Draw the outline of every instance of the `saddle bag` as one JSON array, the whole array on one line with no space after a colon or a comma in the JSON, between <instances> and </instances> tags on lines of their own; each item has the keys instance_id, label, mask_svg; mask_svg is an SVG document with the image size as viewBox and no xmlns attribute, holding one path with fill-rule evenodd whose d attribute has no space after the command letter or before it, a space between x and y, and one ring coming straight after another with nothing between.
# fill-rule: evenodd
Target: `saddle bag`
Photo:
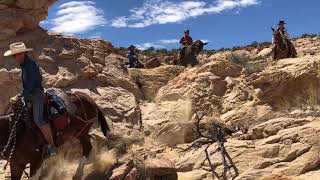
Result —
<instances>
[{"instance_id":1,"label":"saddle bag","mask_svg":"<svg viewBox=\"0 0 320 180\"><path fill-rule=\"evenodd\" d=\"M53 127L54 128L60 130L62 130L68 126L69 122L67 107L63 99L59 96L57 94L54 89L51 89L46 92L47 99L48 101L47 105L48 113L48 117L50 120Z\"/></svg>"}]
</instances>

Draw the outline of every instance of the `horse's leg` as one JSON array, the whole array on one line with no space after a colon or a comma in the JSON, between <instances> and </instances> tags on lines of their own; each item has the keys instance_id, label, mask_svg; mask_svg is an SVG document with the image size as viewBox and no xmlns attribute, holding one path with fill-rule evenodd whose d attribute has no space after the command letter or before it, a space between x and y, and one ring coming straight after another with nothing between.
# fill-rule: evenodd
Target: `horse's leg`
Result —
<instances>
[{"instance_id":1,"label":"horse's leg","mask_svg":"<svg viewBox=\"0 0 320 180\"><path fill-rule=\"evenodd\" d=\"M80 137L79 138L79 139L81 143L83 150L83 157L80 162L77 169L75 176L74 175L73 179L78 180L80 180L82 178L83 174L84 166L86 162L89 157L90 153L92 149L92 144L91 146L90 138L88 134L85 135Z\"/></svg>"},{"instance_id":2,"label":"horse's leg","mask_svg":"<svg viewBox=\"0 0 320 180\"><path fill-rule=\"evenodd\" d=\"M86 135L80 137L79 139L81 143L83 150L83 156L87 158L89 158L90 153L92 149L92 146L90 141L90 137L87 133Z\"/></svg>"},{"instance_id":3,"label":"horse's leg","mask_svg":"<svg viewBox=\"0 0 320 180\"><path fill-rule=\"evenodd\" d=\"M296 58L297 56L297 52L295 48L293 43L289 40L287 40L289 57Z\"/></svg>"},{"instance_id":4,"label":"horse's leg","mask_svg":"<svg viewBox=\"0 0 320 180\"><path fill-rule=\"evenodd\" d=\"M273 60L277 60L277 58L276 53L277 49L275 44L272 48L272 58Z\"/></svg>"},{"instance_id":5,"label":"horse's leg","mask_svg":"<svg viewBox=\"0 0 320 180\"><path fill-rule=\"evenodd\" d=\"M10 163L11 179L12 180L20 180L22 176L24 169L25 171L26 164L23 165L15 163L13 161L11 162Z\"/></svg>"},{"instance_id":6,"label":"horse's leg","mask_svg":"<svg viewBox=\"0 0 320 180\"><path fill-rule=\"evenodd\" d=\"M191 66L193 67L198 64L198 59L197 61L196 57L193 57L192 59Z\"/></svg>"},{"instance_id":7,"label":"horse's leg","mask_svg":"<svg viewBox=\"0 0 320 180\"><path fill-rule=\"evenodd\" d=\"M43 162L41 157L39 157L39 158L30 163L30 177L33 177L37 172L40 168L42 163Z\"/></svg>"}]
</instances>

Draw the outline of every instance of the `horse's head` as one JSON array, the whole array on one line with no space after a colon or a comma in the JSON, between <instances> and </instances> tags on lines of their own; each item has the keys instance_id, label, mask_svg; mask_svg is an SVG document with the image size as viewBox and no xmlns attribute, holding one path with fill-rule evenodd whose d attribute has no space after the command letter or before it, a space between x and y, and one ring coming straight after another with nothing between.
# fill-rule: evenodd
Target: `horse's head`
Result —
<instances>
[{"instance_id":1,"label":"horse's head","mask_svg":"<svg viewBox=\"0 0 320 180\"><path fill-rule=\"evenodd\" d=\"M191 46L193 51L196 56L202 51L204 46L208 44L209 43L204 43L200 40L198 40L194 42Z\"/></svg>"},{"instance_id":2,"label":"horse's head","mask_svg":"<svg viewBox=\"0 0 320 180\"><path fill-rule=\"evenodd\" d=\"M281 41L281 35L279 30L278 32L278 30L273 28L272 26L271 28L273 32L273 36L276 42L277 40L277 42L280 41Z\"/></svg>"},{"instance_id":3,"label":"horse's head","mask_svg":"<svg viewBox=\"0 0 320 180\"><path fill-rule=\"evenodd\" d=\"M273 31L274 43L280 47L281 49L285 49L286 47L286 45L282 38L282 36L279 30L277 29L273 29L275 28L271 27L272 31Z\"/></svg>"}]
</instances>

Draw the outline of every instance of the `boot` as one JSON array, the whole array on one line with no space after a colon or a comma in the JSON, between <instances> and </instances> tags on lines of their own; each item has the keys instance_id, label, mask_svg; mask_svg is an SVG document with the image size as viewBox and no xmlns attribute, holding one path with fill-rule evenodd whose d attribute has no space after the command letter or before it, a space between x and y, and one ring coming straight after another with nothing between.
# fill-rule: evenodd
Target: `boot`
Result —
<instances>
[{"instance_id":1,"label":"boot","mask_svg":"<svg viewBox=\"0 0 320 180\"><path fill-rule=\"evenodd\" d=\"M48 123L40 127L40 129L45 139L48 144L47 148L48 152L48 155L51 156L55 156L57 154L53 139L52 134L52 132L49 124Z\"/></svg>"}]
</instances>

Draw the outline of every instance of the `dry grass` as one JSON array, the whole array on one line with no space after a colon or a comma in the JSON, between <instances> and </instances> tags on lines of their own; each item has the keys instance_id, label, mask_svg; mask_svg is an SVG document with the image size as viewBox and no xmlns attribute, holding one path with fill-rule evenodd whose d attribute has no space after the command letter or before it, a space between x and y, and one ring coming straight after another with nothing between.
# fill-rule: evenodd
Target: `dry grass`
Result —
<instances>
[{"instance_id":1,"label":"dry grass","mask_svg":"<svg viewBox=\"0 0 320 180\"><path fill-rule=\"evenodd\" d=\"M50 158L45 160L41 168L37 173L31 180L37 180L40 178L44 180L70 180L74 176L79 163L82 157L82 151L81 147L79 143L75 141L67 144L61 149L60 148L57 156ZM85 166L84 172L84 176L88 180L93 179L99 174L104 175L107 170L114 164L116 163L117 159L115 153L104 148L97 147L97 145L93 144L93 149L90 157ZM93 174L96 176L92 177L92 175Z\"/></svg>"}]
</instances>

